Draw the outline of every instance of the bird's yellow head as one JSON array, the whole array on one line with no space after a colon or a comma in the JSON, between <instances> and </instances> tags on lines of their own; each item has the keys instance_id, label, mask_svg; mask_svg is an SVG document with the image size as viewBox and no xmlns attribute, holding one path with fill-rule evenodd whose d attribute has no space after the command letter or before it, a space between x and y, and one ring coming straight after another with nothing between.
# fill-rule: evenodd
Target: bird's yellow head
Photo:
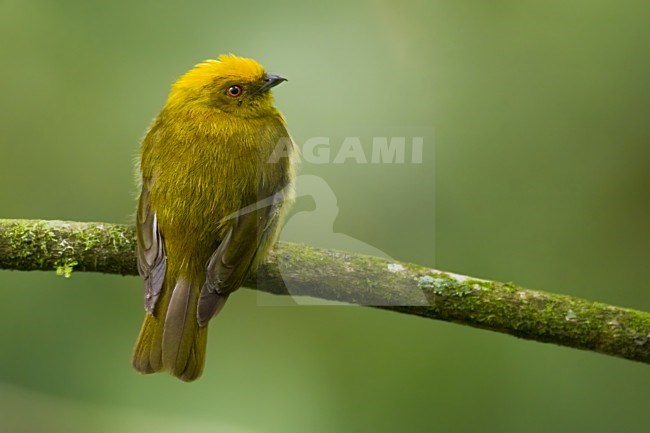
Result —
<instances>
[{"instance_id":1,"label":"bird's yellow head","mask_svg":"<svg viewBox=\"0 0 650 433\"><path fill-rule=\"evenodd\" d=\"M252 59L244 58L230 54L221 56L216 60L207 60L197 65L180 78L173 85L167 103L167 107L205 108L216 109L240 117L260 117L278 113L273 104L273 100L270 89L286 80L286 78L267 74L261 65Z\"/></svg>"}]
</instances>

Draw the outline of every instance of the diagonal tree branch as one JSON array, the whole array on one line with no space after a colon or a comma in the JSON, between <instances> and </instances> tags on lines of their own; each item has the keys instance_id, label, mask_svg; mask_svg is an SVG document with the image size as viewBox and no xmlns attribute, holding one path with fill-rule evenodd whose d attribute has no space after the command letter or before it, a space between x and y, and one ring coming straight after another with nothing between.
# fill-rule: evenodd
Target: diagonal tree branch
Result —
<instances>
[{"instance_id":1,"label":"diagonal tree branch","mask_svg":"<svg viewBox=\"0 0 650 433\"><path fill-rule=\"evenodd\" d=\"M308 296L370 306L428 318L443 320L513 335L517 337L603 353L650 364L650 313L633 310L566 296L521 288L509 283L493 282L444 272L412 264L391 262L378 258L337 251L316 249L297 244L279 243L256 275L249 279L247 286L266 292L282 295ZM0 269L55 271L67 277L74 271L98 272L137 276L134 227L126 225L36 220L0 220Z\"/></svg>"}]
</instances>

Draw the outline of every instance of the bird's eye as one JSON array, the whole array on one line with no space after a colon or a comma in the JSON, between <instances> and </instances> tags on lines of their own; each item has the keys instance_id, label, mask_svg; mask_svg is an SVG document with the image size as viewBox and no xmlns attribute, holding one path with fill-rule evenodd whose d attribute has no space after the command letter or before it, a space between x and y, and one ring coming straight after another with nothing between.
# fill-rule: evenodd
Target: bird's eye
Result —
<instances>
[{"instance_id":1,"label":"bird's eye","mask_svg":"<svg viewBox=\"0 0 650 433\"><path fill-rule=\"evenodd\" d=\"M241 87L237 85L232 85L234 86L229 87L227 91L228 96L235 98L240 96L242 93L242 89Z\"/></svg>"}]
</instances>

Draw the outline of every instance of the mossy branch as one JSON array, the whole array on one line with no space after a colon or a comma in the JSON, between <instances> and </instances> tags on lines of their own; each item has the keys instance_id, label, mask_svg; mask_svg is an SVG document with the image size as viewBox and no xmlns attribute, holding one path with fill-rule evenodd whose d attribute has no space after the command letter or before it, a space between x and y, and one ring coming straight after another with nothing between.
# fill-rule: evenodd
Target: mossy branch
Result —
<instances>
[{"instance_id":1,"label":"mossy branch","mask_svg":"<svg viewBox=\"0 0 650 433\"><path fill-rule=\"evenodd\" d=\"M650 364L650 313L633 310L566 296L521 288L509 283L501 283L452 274L412 264L392 262L378 258L336 251L317 249L298 244L278 243L268 260L248 282L246 286L278 295L308 296L370 306L428 318L443 320L509 334L522 338L598 352ZM126 225L35 220L0 220L0 269L54 271L68 277L73 271L98 272L126 275L137 275L134 227Z\"/></svg>"}]
</instances>

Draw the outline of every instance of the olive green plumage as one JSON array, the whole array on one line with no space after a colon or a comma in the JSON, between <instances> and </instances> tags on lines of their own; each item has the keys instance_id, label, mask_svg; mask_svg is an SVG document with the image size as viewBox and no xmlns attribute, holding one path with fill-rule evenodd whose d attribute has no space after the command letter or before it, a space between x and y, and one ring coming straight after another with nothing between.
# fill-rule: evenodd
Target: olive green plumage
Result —
<instances>
[{"instance_id":1,"label":"olive green plumage","mask_svg":"<svg viewBox=\"0 0 650 433\"><path fill-rule=\"evenodd\" d=\"M204 363L208 322L223 306L229 295L241 285L247 275L264 256L276 238L282 215L293 198L293 146L282 116L274 106L269 89L285 79L266 74L258 62L230 55L201 63L178 80L172 87L167 103L151 127L142 143L140 165L142 188L137 215L138 263L145 287L145 317L134 352L133 365L139 372L148 373L165 370L185 381L194 380L201 375Z\"/></svg>"}]
</instances>

